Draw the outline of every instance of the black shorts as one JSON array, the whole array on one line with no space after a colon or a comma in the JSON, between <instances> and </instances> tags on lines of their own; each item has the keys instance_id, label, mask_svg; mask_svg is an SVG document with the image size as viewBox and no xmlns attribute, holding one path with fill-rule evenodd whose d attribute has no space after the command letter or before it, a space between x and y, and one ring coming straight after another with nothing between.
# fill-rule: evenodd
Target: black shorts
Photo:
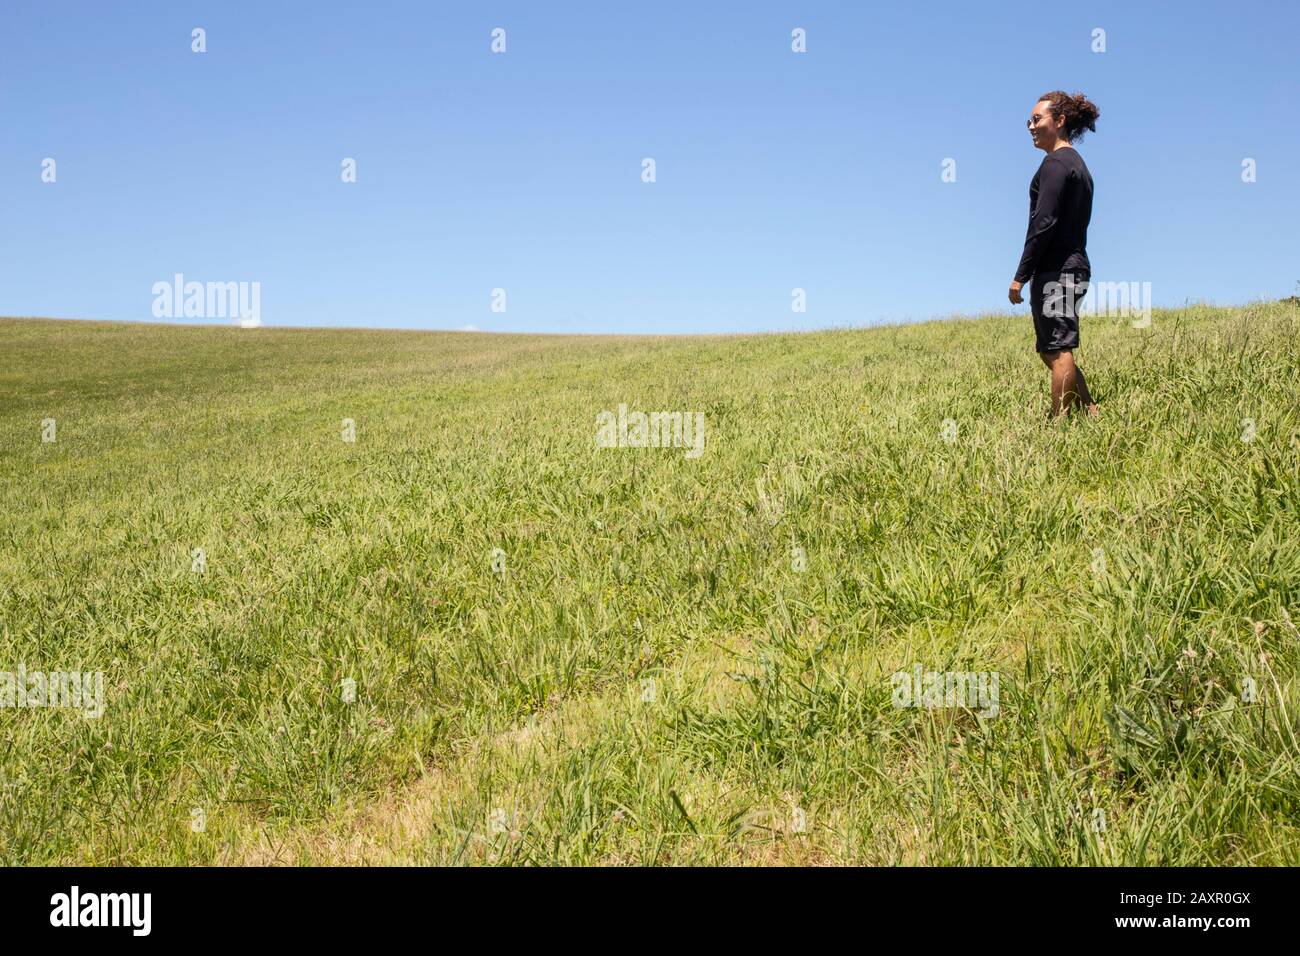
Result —
<instances>
[{"instance_id":1,"label":"black shorts","mask_svg":"<svg viewBox=\"0 0 1300 956\"><path fill-rule=\"evenodd\" d=\"M1087 293L1090 275L1085 269L1035 274L1032 280L1030 300L1032 317L1036 336L1036 350L1040 353L1076 349L1079 345L1078 305Z\"/></svg>"}]
</instances>

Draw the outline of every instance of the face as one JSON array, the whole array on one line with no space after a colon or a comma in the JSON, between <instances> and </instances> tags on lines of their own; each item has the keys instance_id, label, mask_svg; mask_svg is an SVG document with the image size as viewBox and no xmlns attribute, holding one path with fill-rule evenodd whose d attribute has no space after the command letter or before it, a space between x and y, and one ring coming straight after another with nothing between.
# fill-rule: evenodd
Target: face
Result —
<instances>
[{"instance_id":1,"label":"face","mask_svg":"<svg viewBox=\"0 0 1300 956\"><path fill-rule=\"evenodd\" d=\"M1057 120L1052 117L1050 101L1042 100L1035 104L1027 124L1030 133L1035 146L1046 151L1050 151L1061 136L1061 128L1064 122L1064 116Z\"/></svg>"}]
</instances>

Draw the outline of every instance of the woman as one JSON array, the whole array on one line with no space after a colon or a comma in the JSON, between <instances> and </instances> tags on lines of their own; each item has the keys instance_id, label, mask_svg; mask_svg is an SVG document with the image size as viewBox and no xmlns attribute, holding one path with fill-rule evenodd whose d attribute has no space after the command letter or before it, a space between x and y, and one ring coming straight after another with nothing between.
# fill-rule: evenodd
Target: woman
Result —
<instances>
[{"instance_id":1,"label":"woman","mask_svg":"<svg viewBox=\"0 0 1300 956\"><path fill-rule=\"evenodd\" d=\"M1051 372L1052 417L1068 412L1077 399L1092 416L1100 411L1089 392L1082 370L1075 364L1073 350L1079 346L1077 305L1086 293L1091 269L1086 250L1087 229L1091 216L1093 185L1091 175L1073 143L1082 140L1085 130L1093 131L1100 111L1086 96L1055 91L1042 95L1033 109L1028 125L1034 145L1046 154L1030 186L1030 218L1023 255L1008 294L1011 303L1020 304L1022 283L1032 280L1031 305L1038 353Z\"/></svg>"}]
</instances>

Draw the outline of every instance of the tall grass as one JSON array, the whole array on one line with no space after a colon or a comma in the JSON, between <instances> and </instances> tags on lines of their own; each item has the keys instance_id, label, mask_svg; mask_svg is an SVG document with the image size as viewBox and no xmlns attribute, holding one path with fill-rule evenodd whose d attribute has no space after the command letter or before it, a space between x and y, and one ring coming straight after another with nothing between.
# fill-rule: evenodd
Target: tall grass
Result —
<instances>
[{"instance_id":1,"label":"tall grass","mask_svg":"<svg viewBox=\"0 0 1300 956\"><path fill-rule=\"evenodd\" d=\"M1299 309L1283 304L1157 311L1147 331L1114 318L1086 321L1081 359L1103 417L1048 423L1046 379L1025 316L810 334L678 339L166 327L4 320L0 400L0 669L103 671L107 710L98 720L69 709L0 708L0 859L7 863L411 862L568 863L1289 864L1300 862L1300 521L1300 417L1294 381ZM596 447L595 415L618 407L705 412L706 450ZM998 672L1000 711L893 706L890 675L918 664L928 671ZM57 441L40 441L45 418L56 419ZM356 421L356 443L341 440L342 419Z\"/></svg>"}]
</instances>

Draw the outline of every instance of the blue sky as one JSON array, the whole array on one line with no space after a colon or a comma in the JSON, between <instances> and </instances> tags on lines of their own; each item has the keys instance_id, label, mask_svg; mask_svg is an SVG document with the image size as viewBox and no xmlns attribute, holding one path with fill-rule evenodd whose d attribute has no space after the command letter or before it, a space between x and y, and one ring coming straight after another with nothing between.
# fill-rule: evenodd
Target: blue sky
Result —
<instances>
[{"instance_id":1,"label":"blue sky","mask_svg":"<svg viewBox=\"0 0 1300 956\"><path fill-rule=\"evenodd\" d=\"M0 8L0 314L152 321L153 284L182 272L188 281L260 281L262 324L481 329L487 331L687 333L854 326L1001 309L1024 242L1029 182L1041 159L1023 125L1036 96L1049 89L1083 90L1102 110L1097 132L1079 145L1097 183L1089 247L1094 280L1150 282L1156 306L1295 295L1300 274L1300 140L1296 120L1300 3L1169 2L1039 3L682 2L604 3L56 2L6 1ZM490 53L492 28L506 29L507 53ZM790 52L793 28L806 29L808 53ZM191 53L192 28L206 29L207 53ZM356 158L357 183L340 181L343 158ZM657 182L641 182L642 158L656 160ZM492 289L505 288L507 312L490 311ZM1257 182L1241 182L1244 157L1257 160ZM43 158L56 159L57 182L41 182ZM806 289L807 312L791 312L793 288ZM1106 53L1091 52L1093 28L1106 29ZM941 182L941 163L956 159L957 182Z\"/></svg>"}]
</instances>

